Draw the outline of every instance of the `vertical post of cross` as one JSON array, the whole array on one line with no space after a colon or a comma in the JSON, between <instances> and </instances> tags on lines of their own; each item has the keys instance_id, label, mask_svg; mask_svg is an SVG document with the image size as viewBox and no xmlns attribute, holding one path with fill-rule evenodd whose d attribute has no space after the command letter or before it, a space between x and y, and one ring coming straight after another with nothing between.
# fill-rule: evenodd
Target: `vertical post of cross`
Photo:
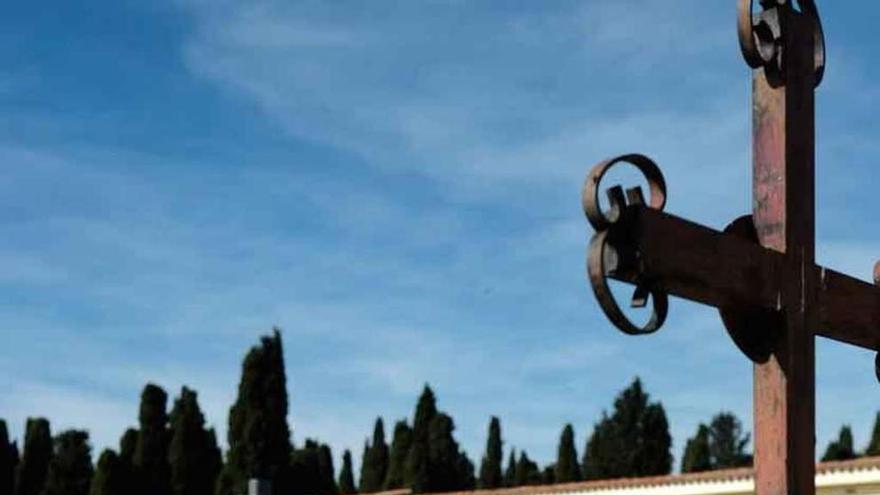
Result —
<instances>
[{"instance_id":1,"label":"vertical post of cross","mask_svg":"<svg viewBox=\"0 0 880 495\"><path fill-rule=\"evenodd\" d=\"M760 242L763 246L785 253L784 280L779 296L781 308L786 308L772 336L772 354L769 359L754 365L754 399L756 495L813 495L815 491L815 373L814 350L816 281L813 276L815 233L814 204L814 93L815 89L814 28L812 19L791 7L778 9L781 29L781 61L777 71L756 68L753 75L753 218Z\"/></svg>"}]
</instances>

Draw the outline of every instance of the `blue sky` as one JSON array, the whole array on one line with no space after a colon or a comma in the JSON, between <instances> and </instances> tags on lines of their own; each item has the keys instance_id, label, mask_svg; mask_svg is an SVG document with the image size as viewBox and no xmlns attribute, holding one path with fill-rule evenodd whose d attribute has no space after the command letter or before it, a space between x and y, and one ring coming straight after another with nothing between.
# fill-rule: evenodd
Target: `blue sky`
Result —
<instances>
[{"instance_id":1,"label":"blue sky","mask_svg":"<svg viewBox=\"0 0 880 495\"><path fill-rule=\"evenodd\" d=\"M377 414L390 423L409 414L422 385L428 381L457 423L456 434L474 460L481 456L489 415L500 415L506 445L525 449L542 463L551 461L563 423L574 423L579 447L612 396L638 374L669 414L677 458L687 436L719 409L730 409L751 424L751 366L728 339L714 310L674 299L666 328L649 338L625 337L606 323L584 279L584 249L591 233L579 207L579 188L589 166L606 156L635 151L649 154L664 168L671 195L666 210L717 228L750 209L749 73L736 44L734 2L642 0L573 2L313 2L197 0L147 2L121 1L9 4L0 20L0 320L0 412L18 437L27 415L48 415L55 428L88 427L97 448L115 444L125 427L136 423L138 391L151 380L175 394L184 383L197 389L209 420L223 434L244 351L275 324L284 330L294 441L314 437L359 454ZM874 192L880 189L877 67L874 25L880 6L821 2L829 53L828 74L818 94L818 260L866 280L880 251ZM843 422L851 424L862 447L880 402L871 353L820 340L817 354L818 448L820 452Z\"/></svg>"}]
</instances>

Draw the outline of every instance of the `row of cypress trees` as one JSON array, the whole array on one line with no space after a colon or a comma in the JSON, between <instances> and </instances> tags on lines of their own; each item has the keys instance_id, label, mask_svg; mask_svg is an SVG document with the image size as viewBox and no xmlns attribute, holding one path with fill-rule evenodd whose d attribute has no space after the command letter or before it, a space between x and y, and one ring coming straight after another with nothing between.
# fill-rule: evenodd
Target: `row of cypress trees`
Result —
<instances>
[{"instance_id":1,"label":"row of cypress trees","mask_svg":"<svg viewBox=\"0 0 880 495\"><path fill-rule=\"evenodd\" d=\"M615 398L611 412L604 412L584 446L582 458L577 453L574 428L568 423L561 433L555 462L542 468L523 450L509 449L509 458L503 467L504 446L500 419L490 418L487 441L478 472L454 438L454 423L450 415L438 410L434 392L426 384L418 400L413 416L395 422L390 446L386 443L385 426L381 417L376 420L371 438L365 442L359 476L355 479L351 452L345 450L337 479L330 447L310 438L296 448L287 422L288 400L281 334L277 329L246 353L236 401L230 409L225 464L213 429L208 429L195 392L184 386L168 414L166 391L154 384L145 385L141 397L137 428L129 428L120 439L119 450L104 450L93 467L87 431L67 430L52 438L48 420L33 417L27 421L23 450L20 457L17 443L10 441L5 421L0 420L0 495L225 495L245 493L248 478L271 479L274 495L327 495L374 492L407 487L418 493L572 482L581 480L669 474L673 465L668 421L662 405L650 398L637 378ZM751 464L751 456L745 451L750 438L735 415L722 411L705 424L700 424L694 436L687 441L682 458L681 471L692 472ZM822 460L855 458L851 429L845 425L836 441L829 446ZM880 412L873 436L863 455L880 455Z\"/></svg>"},{"instance_id":2,"label":"row of cypress trees","mask_svg":"<svg viewBox=\"0 0 880 495\"><path fill-rule=\"evenodd\" d=\"M848 425L841 426L837 439L829 443L823 455L822 461L833 461L855 459L853 458L872 456L880 456L880 413L876 413L875 424L872 436L864 450L858 452L854 447L852 428Z\"/></svg>"},{"instance_id":3,"label":"row of cypress trees","mask_svg":"<svg viewBox=\"0 0 880 495\"><path fill-rule=\"evenodd\" d=\"M372 440L365 443L360 475L359 490L364 493L408 487L417 493L474 489L476 482L473 463L469 460L453 436L454 422L449 415L437 409L435 395L427 384L419 398L414 414L412 427L405 418L396 422L390 449L385 440L383 418L376 418Z\"/></svg>"},{"instance_id":4,"label":"row of cypress trees","mask_svg":"<svg viewBox=\"0 0 880 495\"><path fill-rule=\"evenodd\" d=\"M196 393L184 386L169 415L166 411L168 395L158 386L149 383L142 392L138 429L128 429L121 438L119 452L108 449L102 452L95 468L92 463L88 432L78 430L63 431L53 439L48 421L43 418L31 418L27 420L24 447L20 460L16 443L10 442L6 423L0 419L0 495L112 495L116 494L149 495L157 494L200 495L211 493L222 462L221 454L213 430L205 429L203 415L198 405Z\"/></svg>"},{"instance_id":5,"label":"row of cypress trees","mask_svg":"<svg viewBox=\"0 0 880 495\"><path fill-rule=\"evenodd\" d=\"M584 480L619 477L667 474L671 471L671 439L664 410L659 402L652 402L637 378L631 385L617 396L612 414L604 413L586 443L583 457L579 459L575 443L575 432L571 424L564 425L558 444L556 462L541 469L523 450L510 449L506 468L502 469L503 444L499 419L495 416L490 419L486 446L479 472L478 487L487 489L500 487L574 482Z\"/></svg>"}]
</instances>

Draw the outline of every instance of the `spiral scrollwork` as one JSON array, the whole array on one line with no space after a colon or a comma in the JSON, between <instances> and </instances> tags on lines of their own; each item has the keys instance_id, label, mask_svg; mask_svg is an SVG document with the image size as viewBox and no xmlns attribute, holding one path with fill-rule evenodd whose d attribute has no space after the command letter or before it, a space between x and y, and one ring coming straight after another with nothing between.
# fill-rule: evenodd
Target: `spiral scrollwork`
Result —
<instances>
[{"instance_id":1,"label":"spiral scrollwork","mask_svg":"<svg viewBox=\"0 0 880 495\"><path fill-rule=\"evenodd\" d=\"M781 9L794 9L793 0L759 0L762 10L759 14L754 12L754 0L738 0L738 28L739 42L743 56L750 67L755 68L763 67L772 74L777 76L782 74L784 50L782 45L784 25L781 21ZM824 75L826 60L825 40L821 21L814 0L798 0L800 12L812 21L814 28L814 40L815 86L820 84Z\"/></svg>"},{"instance_id":2,"label":"spiral scrollwork","mask_svg":"<svg viewBox=\"0 0 880 495\"><path fill-rule=\"evenodd\" d=\"M636 274L634 278L636 287L631 302L631 307L645 307L648 303L649 295L653 304L651 316L644 326L635 325L620 308L608 284L608 277L624 272L638 272L639 254L613 228L624 216L626 209L633 207L646 207L663 210L666 200L666 184L659 167L647 156L636 154L627 154L598 163L588 175L582 193L583 209L591 225L597 231L590 243L588 254L587 270L590 283L601 308L612 323L625 333L634 335L653 333L663 325L668 311L668 297L666 293L656 288L651 282ZM609 203L607 210L603 211L600 203L599 192L602 180L610 169L623 162L636 167L642 174L648 183L650 194L647 204L640 187L631 188L624 191L619 185L606 190Z\"/></svg>"}]
</instances>

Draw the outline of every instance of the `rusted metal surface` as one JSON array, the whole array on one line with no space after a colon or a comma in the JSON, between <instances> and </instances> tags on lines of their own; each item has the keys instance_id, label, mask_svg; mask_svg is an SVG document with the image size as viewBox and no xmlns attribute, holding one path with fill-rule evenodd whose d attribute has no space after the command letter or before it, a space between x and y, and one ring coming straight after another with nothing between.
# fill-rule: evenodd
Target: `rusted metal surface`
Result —
<instances>
[{"instance_id":1,"label":"rusted metal surface","mask_svg":"<svg viewBox=\"0 0 880 495\"><path fill-rule=\"evenodd\" d=\"M626 236L627 230L607 230L612 226L629 217L628 213L634 208L646 207L657 212L665 207L666 195L665 179L655 163L644 155L632 154L617 157L600 163L592 169L585 182L582 194L582 206L591 225L599 232L592 240L589 247L588 276L597 299L609 319L622 331L632 335L653 333L663 325L667 314L668 302L666 294L651 287L650 277L640 274L628 280L636 286L631 302L632 307L644 307L650 294L653 304L651 315L646 325L635 325L619 307L607 283L607 278L624 272L633 273L632 266L638 262L634 257L637 251L625 248L626 240L618 238L618 233ZM603 178L610 169L621 163L631 164L641 171L648 183L650 190L650 201L646 203L640 188L631 188L625 194L618 185L607 190L609 209L603 212L600 204L599 193Z\"/></svg>"},{"instance_id":2,"label":"rusted metal surface","mask_svg":"<svg viewBox=\"0 0 880 495\"><path fill-rule=\"evenodd\" d=\"M643 155L626 155L598 164L585 181L583 208L596 232L589 249L588 276L601 307L616 326L628 334L652 333L662 327L668 308L668 294L717 307L734 342L754 363L754 396L756 491L758 495L814 495L815 417L815 335L880 351L880 263L874 268L874 286L815 264L815 164L814 93L825 72L825 39L814 1L800 0L798 10L787 0L761 0L759 14L750 0L739 0L738 29L742 53L753 70L753 211L720 232L662 212L666 198L666 184L656 164ZM644 174L651 190L647 203L640 189L609 188L609 209L603 212L599 200L600 183L608 170L619 163L631 163ZM645 326L634 325L619 307L607 285L610 278L636 286L631 306L642 307L653 301L652 315ZM880 353L874 368L880 380Z\"/></svg>"},{"instance_id":3,"label":"rusted metal surface","mask_svg":"<svg viewBox=\"0 0 880 495\"><path fill-rule=\"evenodd\" d=\"M813 127L815 74L813 24L806 16L791 9L777 7L777 19L781 27L783 84L777 85L769 71L755 70L753 75L753 217L759 241L763 246L785 253L780 294L784 314L779 330L772 333L772 351L767 361L754 364L754 412L756 491L757 495L814 494L815 430L814 356L815 304L816 293L811 270L814 265L814 131Z\"/></svg>"},{"instance_id":4,"label":"rusted metal surface","mask_svg":"<svg viewBox=\"0 0 880 495\"><path fill-rule=\"evenodd\" d=\"M819 324L816 331L821 336L869 349L880 351L880 291L876 286L829 269L817 268L820 286L817 303Z\"/></svg>"},{"instance_id":5,"label":"rusted metal surface","mask_svg":"<svg viewBox=\"0 0 880 495\"><path fill-rule=\"evenodd\" d=\"M754 69L763 69L768 79L781 83L783 76L783 56L785 44L783 38L784 16L793 10L790 0L760 0L761 12L755 13L755 0L737 0L737 26L739 42L742 54L748 65ZM825 39L820 17L814 0L797 0L804 18L810 23L813 37L813 55L814 83L817 87L823 80L826 61Z\"/></svg>"}]
</instances>

